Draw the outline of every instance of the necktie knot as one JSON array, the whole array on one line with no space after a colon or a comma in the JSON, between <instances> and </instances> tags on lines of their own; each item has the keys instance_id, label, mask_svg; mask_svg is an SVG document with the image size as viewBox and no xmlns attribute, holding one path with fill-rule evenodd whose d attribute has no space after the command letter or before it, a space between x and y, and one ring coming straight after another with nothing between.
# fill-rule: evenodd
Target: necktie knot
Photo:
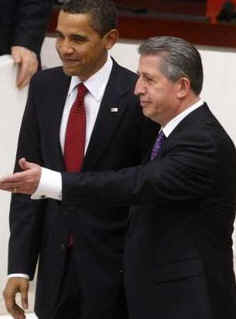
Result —
<instances>
[{"instance_id":1,"label":"necktie knot","mask_svg":"<svg viewBox=\"0 0 236 319\"><path fill-rule=\"evenodd\" d=\"M156 140L152 149L151 156L151 160L153 160L157 155L160 150L161 147L165 139L165 136L162 130L161 130L158 135Z\"/></svg>"}]
</instances>

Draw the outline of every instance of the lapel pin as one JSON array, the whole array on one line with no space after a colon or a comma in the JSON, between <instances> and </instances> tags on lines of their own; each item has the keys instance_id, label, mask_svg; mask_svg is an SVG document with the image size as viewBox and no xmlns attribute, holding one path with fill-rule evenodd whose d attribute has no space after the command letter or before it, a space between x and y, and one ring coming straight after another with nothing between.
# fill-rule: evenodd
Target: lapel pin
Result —
<instances>
[{"instance_id":1,"label":"lapel pin","mask_svg":"<svg viewBox=\"0 0 236 319\"><path fill-rule=\"evenodd\" d=\"M111 107L110 110L110 112L118 112L119 110L119 108L115 107Z\"/></svg>"}]
</instances>

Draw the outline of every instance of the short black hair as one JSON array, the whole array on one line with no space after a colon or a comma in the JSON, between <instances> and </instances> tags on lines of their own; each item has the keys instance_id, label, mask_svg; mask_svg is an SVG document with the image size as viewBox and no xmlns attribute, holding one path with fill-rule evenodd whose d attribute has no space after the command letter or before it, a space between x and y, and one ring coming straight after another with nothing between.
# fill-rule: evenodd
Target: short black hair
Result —
<instances>
[{"instance_id":1,"label":"short black hair","mask_svg":"<svg viewBox=\"0 0 236 319\"><path fill-rule=\"evenodd\" d=\"M89 14L91 15L91 25L96 32L103 36L108 32L113 29L117 28L117 24L118 16L117 9L114 2L111 0L67 0L62 7L63 11L74 14L80 13Z\"/></svg>"}]
</instances>

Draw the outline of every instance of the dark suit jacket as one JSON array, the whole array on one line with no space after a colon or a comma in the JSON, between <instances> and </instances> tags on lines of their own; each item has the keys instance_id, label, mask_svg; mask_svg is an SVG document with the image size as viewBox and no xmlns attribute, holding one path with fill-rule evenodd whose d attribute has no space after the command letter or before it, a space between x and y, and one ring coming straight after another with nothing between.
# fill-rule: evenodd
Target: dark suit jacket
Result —
<instances>
[{"instance_id":1,"label":"dark suit jacket","mask_svg":"<svg viewBox=\"0 0 236 319\"><path fill-rule=\"evenodd\" d=\"M82 262L78 271L82 281L82 296L87 295L89 302L89 309L84 309L80 318L98 318L102 319L119 318L119 295L122 290L122 259L124 236L127 228L128 206L122 205L109 211L99 206L84 210L78 204L74 214L74 204L64 207L63 203L53 200L38 200L33 201L27 196L13 195L10 214L9 273L26 273L33 277L38 256L40 253L36 299L36 313L44 318L52 318L57 304L66 262L67 249L66 244L69 232L73 231L75 238L75 244L73 248L77 250ZM104 95L84 161L83 171L91 170L100 171L107 169L118 169L140 163L142 155L154 140L157 128L156 124L144 118L137 99L133 94L136 75L114 63L112 72ZM29 160L40 164L47 168L59 171L64 171L64 163L59 140L60 123L64 105L70 81L69 77L65 76L61 68L55 68L41 72L33 78L29 92L29 96L22 124L18 145L17 158L24 156ZM112 107L120 108L118 112L111 112Z\"/></svg>"},{"instance_id":2,"label":"dark suit jacket","mask_svg":"<svg viewBox=\"0 0 236 319\"><path fill-rule=\"evenodd\" d=\"M25 47L33 51L39 55L40 50L41 46L46 30L48 18L50 17L51 11L53 4L53 0L0 0L0 54L9 54L11 46L16 45Z\"/></svg>"},{"instance_id":3,"label":"dark suit jacket","mask_svg":"<svg viewBox=\"0 0 236 319\"><path fill-rule=\"evenodd\" d=\"M166 140L157 158L137 167L124 169L118 172L86 173L77 175L77 179L69 173L63 173L63 205L68 208L73 201L85 207L104 204L113 208L119 205L128 205L133 204L125 253L125 280L130 319L157 318L174 319L231 319L236 318L236 298L235 279L233 271L232 240L233 223L235 214L236 180L236 158L234 145L222 127L205 104L188 115L174 130Z\"/></svg>"}]
</instances>

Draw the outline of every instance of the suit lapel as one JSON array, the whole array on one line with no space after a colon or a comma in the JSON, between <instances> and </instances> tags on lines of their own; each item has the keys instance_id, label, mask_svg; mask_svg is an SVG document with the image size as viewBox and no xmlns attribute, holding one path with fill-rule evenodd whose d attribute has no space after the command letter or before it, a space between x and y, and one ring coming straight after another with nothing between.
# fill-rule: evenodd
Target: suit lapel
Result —
<instances>
[{"instance_id":1,"label":"suit lapel","mask_svg":"<svg viewBox=\"0 0 236 319\"><path fill-rule=\"evenodd\" d=\"M53 85L51 92L52 93L50 101L52 102L48 105L47 120L48 131L49 133L47 137L47 148L52 165L53 169L61 171L64 170L64 160L61 148L60 141L60 127L62 115L69 86L71 77L66 76L62 70L59 70L62 72L58 72L58 76L57 80Z\"/></svg>"},{"instance_id":2,"label":"suit lapel","mask_svg":"<svg viewBox=\"0 0 236 319\"><path fill-rule=\"evenodd\" d=\"M85 170L93 168L97 161L104 151L112 141L113 135L117 129L119 123L126 109L126 105L123 101L122 97L129 89L128 85L122 75L122 70L114 60L113 62L113 66L109 81L104 94L100 107L93 131L91 137L90 142L86 154L82 170Z\"/></svg>"}]
</instances>

